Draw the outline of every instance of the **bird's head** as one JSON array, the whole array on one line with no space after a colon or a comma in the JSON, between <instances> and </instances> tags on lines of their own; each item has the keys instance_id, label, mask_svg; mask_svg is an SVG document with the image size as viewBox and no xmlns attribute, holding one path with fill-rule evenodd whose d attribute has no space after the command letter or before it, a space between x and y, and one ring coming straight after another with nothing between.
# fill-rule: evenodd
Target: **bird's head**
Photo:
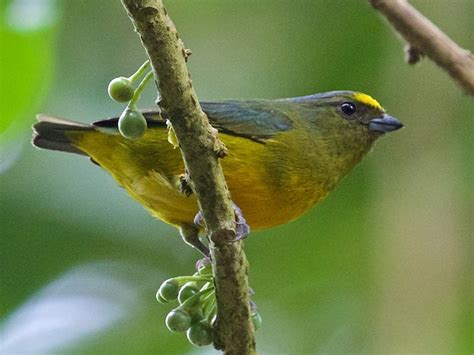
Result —
<instances>
[{"instance_id":1,"label":"bird's head","mask_svg":"<svg viewBox=\"0 0 474 355\"><path fill-rule=\"evenodd\" d=\"M319 127L337 127L341 129L348 128L350 132L352 128L361 133L366 133L369 137L377 138L385 133L394 131L403 127L403 124L395 118L387 114L384 109L377 100L366 94L360 92L348 91L334 91L312 95L291 99L301 107L303 115L310 121L314 123Z\"/></svg>"}]
</instances>

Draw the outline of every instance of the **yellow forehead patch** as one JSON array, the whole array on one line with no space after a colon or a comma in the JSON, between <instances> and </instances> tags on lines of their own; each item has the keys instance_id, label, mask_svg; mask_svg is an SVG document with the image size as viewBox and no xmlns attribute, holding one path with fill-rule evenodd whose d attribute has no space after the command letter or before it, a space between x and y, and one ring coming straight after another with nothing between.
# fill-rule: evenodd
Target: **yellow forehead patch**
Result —
<instances>
[{"instance_id":1,"label":"yellow forehead patch","mask_svg":"<svg viewBox=\"0 0 474 355\"><path fill-rule=\"evenodd\" d=\"M366 94L358 92L353 94L353 98L358 101L364 104L380 110L383 110L382 106L379 103L379 102L370 96Z\"/></svg>"}]
</instances>

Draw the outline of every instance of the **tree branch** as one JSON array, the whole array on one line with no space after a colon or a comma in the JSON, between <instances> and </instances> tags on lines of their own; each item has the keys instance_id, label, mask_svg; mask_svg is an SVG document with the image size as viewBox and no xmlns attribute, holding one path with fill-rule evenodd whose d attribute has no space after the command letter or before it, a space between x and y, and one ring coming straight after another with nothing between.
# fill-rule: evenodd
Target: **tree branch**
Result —
<instances>
[{"instance_id":1,"label":"tree branch","mask_svg":"<svg viewBox=\"0 0 474 355\"><path fill-rule=\"evenodd\" d=\"M408 43L409 45L408 59L409 63L414 63L420 55L426 55L438 65L449 73L454 80L467 91L470 95L474 96L474 57L471 52L459 46L429 20L413 7L405 0L369 0L373 7L385 16L397 32L399 32Z\"/></svg>"},{"instance_id":2,"label":"tree branch","mask_svg":"<svg viewBox=\"0 0 474 355\"><path fill-rule=\"evenodd\" d=\"M189 53L185 48L161 0L122 0L123 3L148 55L157 79L156 83L162 98L160 105L169 117L177 137L187 172L205 222L210 242L218 310L214 345L228 354L244 354L255 353L254 329L250 317L250 312L247 275L248 267L241 241L235 242L235 216L230 196L219 161L225 154L225 146L217 139L217 131L211 127L199 103L191 82L185 62Z\"/></svg>"}]
</instances>

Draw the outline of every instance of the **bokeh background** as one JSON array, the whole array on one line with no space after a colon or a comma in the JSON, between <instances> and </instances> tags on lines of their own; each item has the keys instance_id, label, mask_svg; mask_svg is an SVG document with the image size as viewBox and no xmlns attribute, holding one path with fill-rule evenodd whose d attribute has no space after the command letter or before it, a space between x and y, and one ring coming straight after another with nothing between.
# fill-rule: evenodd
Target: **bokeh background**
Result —
<instances>
[{"instance_id":1,"label":"bokeh background","mask_svg":"<svg viewBox=\"0 0 474 355\"><path fill-rule=\"evenodd\" d=\"M200 99L288 97L339 89L363 90L380 100L387 110L406 124L406 128L380 140L376 148L325 201L295 222L268 231L252 233L245 245L251 264L250 281L264 322L256 337L260 353L405 353L410 352L473 353L473 173L474 101L428 60L412 68L403 62L402 44L365 0L273 1L175 1L165 2L186 45L194 51L188 64ZM211 353L212 348L193 348L182 335L168 333L163 320L169 308L155 302L155 290L168 277L191 273L198 254L184 245L173 228L153 219L100 169L82 157L34 149L29 142L35 112L43 112L87 122L119 114L123 107L107 98L106 87L112 77L131 74L146 58L119 0L1 0L0 185L0 319L0 348L2 353ZM427 0L411 2L461 45L474 50L474 2L469 0ZM149 87L140 105L153 105L154 87Z\"/></svg>"}]
</instances>

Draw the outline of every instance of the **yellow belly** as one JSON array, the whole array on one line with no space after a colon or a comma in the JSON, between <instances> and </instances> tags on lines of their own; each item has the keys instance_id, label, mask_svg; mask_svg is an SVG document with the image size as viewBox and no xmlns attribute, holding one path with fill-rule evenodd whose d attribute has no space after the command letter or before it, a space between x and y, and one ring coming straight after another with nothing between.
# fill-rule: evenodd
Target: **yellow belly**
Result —
<instances>
[{"instance_id":1,"label":"yellow belly","mask_svg":"<svg viewBox=\"0 0 474 355\"><path fill-rule=\"evenodd\" d=\"M137 140L128 140L118 135L112 135L99 132L74 132L69 135L77 146L88 154L117 180L130 194L156 217L170 224L178 226L192 223L198 209L194 196L187 197L179 191L179 177L184 171L180 153L167 142L167 131L161 128L148 129L144 137ZM252 229L262 229L285 223L298 217L328 193L323 189L313 185L298 170L285 176L282 182L273 172L272 165L285 162L282 157L275 157L275 147L283 143L271 140L265 144L258 143L248 139L224 134L219 135L229 150L229 155L222 160L222 167L234 202L241 208L246 219Z\"/></svg>"}]
</instances>

